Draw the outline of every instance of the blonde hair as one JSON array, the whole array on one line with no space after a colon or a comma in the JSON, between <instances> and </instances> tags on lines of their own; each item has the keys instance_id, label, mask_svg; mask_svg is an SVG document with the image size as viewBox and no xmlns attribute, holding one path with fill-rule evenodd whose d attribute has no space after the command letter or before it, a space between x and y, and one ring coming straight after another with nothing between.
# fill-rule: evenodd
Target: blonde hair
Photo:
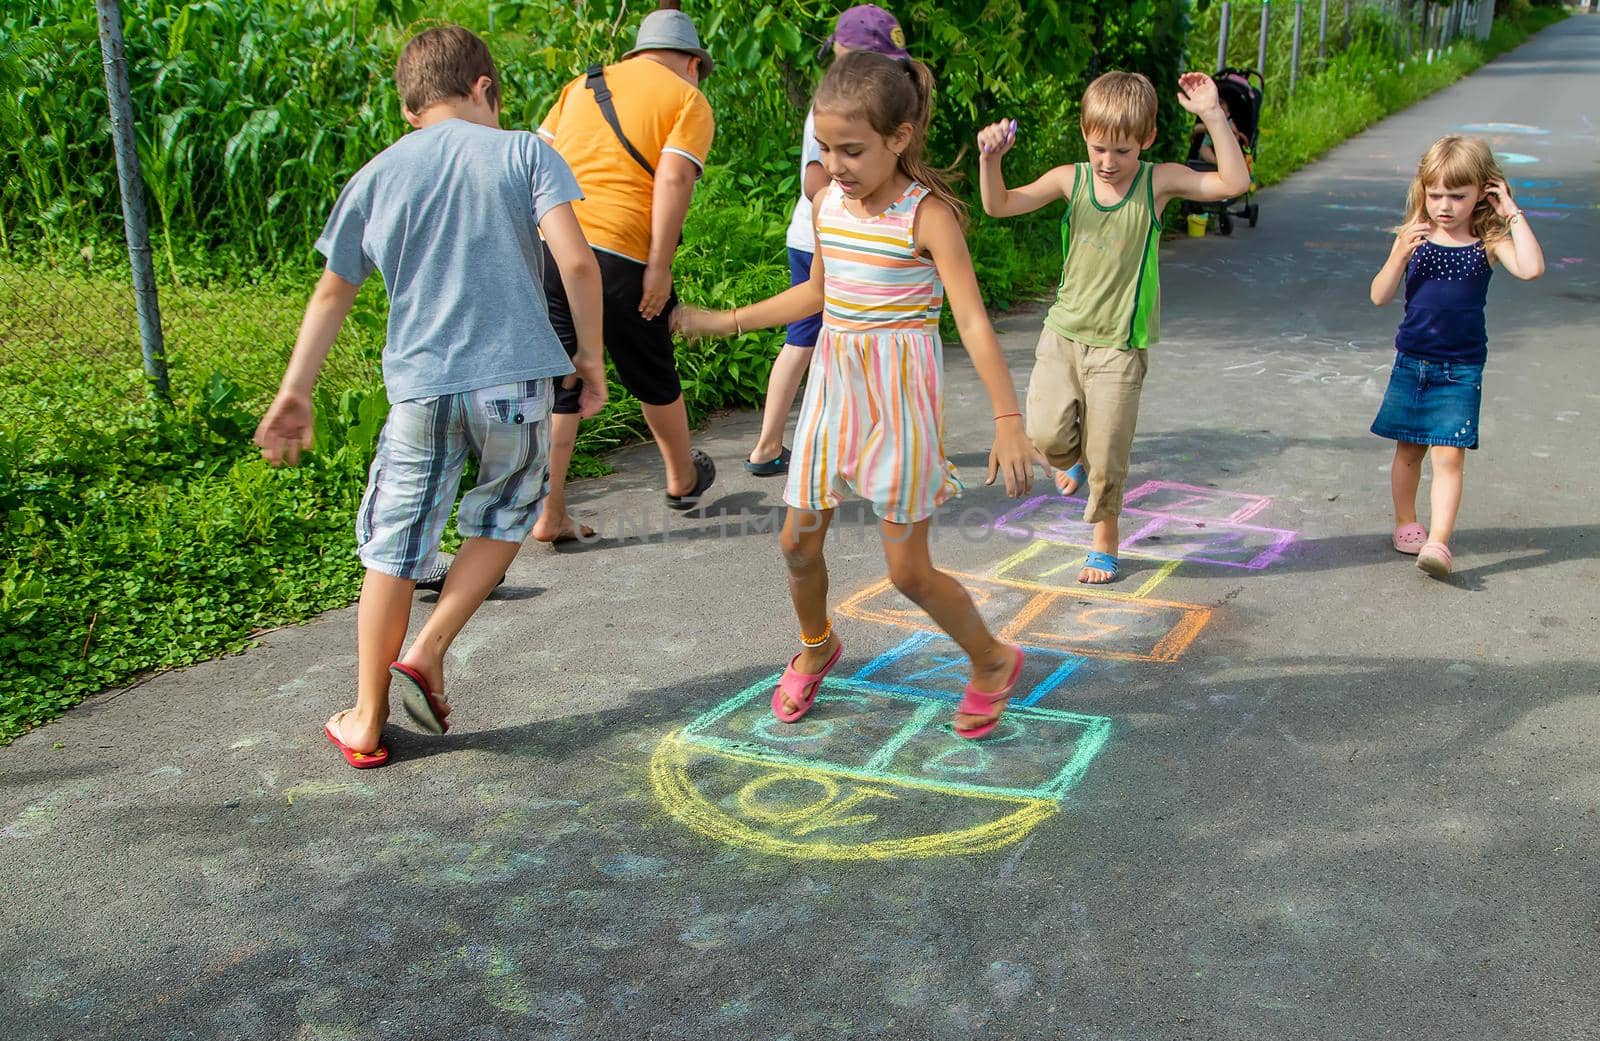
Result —
<instances>
[{"instance_id":1,"label":"blonde hair","mask_svg":"<svg viewBox=\"0 0 1600 1041\"><path fill-rule=\"evenodd\" d=\"M1408 191L1406 220L1401 228L1423 222L1432 223L1428 215L1426 193L1429 186L1438 184L1448 188L1475 187L1481 192L1490 180L1504 180L1504 175L1488 145L1481 139L1451 134L1436 141L1423 156ZM1481 240L1492 259L1492 246L1509 235L1509 222L1496 213L1487 195L1482 193L1471 216L1471 233Z\"/></svg>"},{"instance_id":2,"label":"blonde hair","mask_svg":"<svg viewBox=\"0 0 1600 1041\"><path fill-rule=\"evenodd\" d=\"M887 138L905 123L912 127L911 139L898 161L900 172L928 188L932 195L951 207L962 226L966 224L966 205L950 190L948 174L932 165L923 155L932 114L933 76L927 66L917 60L892 58L872 51L850 51L833 62L819 85L813 101L814 111L863 117L881 137Z\"/></svg>"},{"instance_id":3,"label":"blonde hair","mask_svg":"<svg viewBox=\"0 0 1600 1041\"><path fill-rule=\"evenodd\" d=\"M1140 73L1113 71L1097 77L1086 89L1081 103L1080 128L1085 137L1096 135L1117 139L1131 139L1142 145L1155 134L1158 106L1157 94L1150 80Z\"/></svg>"}]
</instances>

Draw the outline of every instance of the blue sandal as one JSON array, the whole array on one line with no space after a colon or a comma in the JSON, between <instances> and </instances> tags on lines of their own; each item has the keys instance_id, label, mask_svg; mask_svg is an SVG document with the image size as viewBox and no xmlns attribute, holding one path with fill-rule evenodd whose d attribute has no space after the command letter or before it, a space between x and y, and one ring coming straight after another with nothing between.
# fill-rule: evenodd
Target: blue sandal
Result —
<instances>
[{"instance_id":1,"label":"blue sandal","mask_svg":"<svg viewBox=\"0 0 1600 1041\"><path fill-rule=\"evenodd\" d=\"M1083 567L1108 573L1110 577L1102 583L1093 582L1080 578L1080 583L1087 584L1106 584L1117 579L1119 568L1119 559L1110 554L1098 551L1091 551L1086 554Z\"/></svg>"},{"instance_id":2,"label":"blue sandal","mask_svg":"<svg viewBox=\"0 0 1600 1041\"><path fill-rule=\"evenodd\" d=\"M1057 490L1064 496L1078 495L1086 492L1087 474L1084 464L1080 462L1063 472L1075 482L1073 492L1063 492L1057 484Z\"/></svg>"}]
</instances>

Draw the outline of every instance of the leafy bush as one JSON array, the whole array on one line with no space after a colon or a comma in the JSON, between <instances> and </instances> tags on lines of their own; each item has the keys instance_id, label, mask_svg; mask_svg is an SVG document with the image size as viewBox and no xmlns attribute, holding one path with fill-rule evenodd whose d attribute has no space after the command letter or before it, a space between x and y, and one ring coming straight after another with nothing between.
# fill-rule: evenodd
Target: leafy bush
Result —
<instances>
[{"instance_id":1,"label":"leafy bush","mask_svg":"<svg viewBox=\"0 0 1600 1041\"><path fill-rule=\"evenodd\" d=\"M11 174L0 183L0 371L13 391L0 401L0 658L10 665L0 701L0 744L96 691L150 669L181 665L244 646L254 631L348 603L360 585L350 534L373 440L386 408L378 372L386 305L379 285L366 288L331 355L319 390L317 450L295 471L270 471L249 445L249 433L278 381L316 265L309 247L344 179L403 130L387 74L398 42L425 8L412 0L215 0L174 4L124 2L146 187L153 211L174 402L165 410L146 403L123 251L92 6L65 0L18 0L0 14L0 161ZM1007 170L1019 179L1082 156L1075 103L1088 77L1110 67L1140 68L1162 85L1175 75L1190 26L1186 0L1140 0L1111 6L1081 0L921 0L898 7L914 53L929 56L941 86L933 155L972 176L974 127L1004 114L1021 117L1025 130ZM682 294L694 300L744 302L786 285L781 242L798 183L796 135L836 4L722 0L696 17L723 70L708 83L720 130L675 269ZM589 62L617 56L631 40L637 5L621 20L622 2L446 4L440 13L477 29L491 7L497 26L488 36L506 81L506 126L534 126L561 83ZM1383 56L1370 40L1268 118L1267 177L1466 67L1444 63L1404 80L1361 66ZM976 221L968 235L987 300L1002 307L1051 285L1058 264L1053 213L1029 221ZM682 346L678 360L693 421L719 408L757 405L779 334ZM639 405L616 388L610 408L582 428L575 474L605 472L599 453L643 434ZM1164 89L1160 155L1180 152L1187 125ZM1511 45L1524 28L1498 26L1488 52Z\"/></svg>"}]
</instances>

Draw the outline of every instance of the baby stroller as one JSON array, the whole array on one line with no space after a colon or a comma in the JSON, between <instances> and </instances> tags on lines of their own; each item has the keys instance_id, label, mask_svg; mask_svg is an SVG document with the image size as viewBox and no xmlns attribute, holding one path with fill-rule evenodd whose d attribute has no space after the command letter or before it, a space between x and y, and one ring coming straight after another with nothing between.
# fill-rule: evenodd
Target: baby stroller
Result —
<instances>
[{"instance_id":1,"label":"baby stroller","mask_svg":"<svg viewBox=\"0 0 1600 1041\"><path fill-rule=\"evenodd\" d=\"M1263 97L1264 79L1258 70L1228 67L1220 70L1214 76L1220 100L1239 139L1248 165L1252 170L1256 153ZM1254 177L1250 187L1242 197L1209 203L1189 202L1184 205L1184 213L1214 215L1213 222L1221 235L1232 235L1234 217L1243 217L1252 228L1256 225L1259 213L1258 204L1253 201ZM1190 168L1202 171L1216 171L1216 163L1206 161L1201 153L1208 140L1203 124L1196 123L1186 163Z\"/></svg>"}]
</instances>

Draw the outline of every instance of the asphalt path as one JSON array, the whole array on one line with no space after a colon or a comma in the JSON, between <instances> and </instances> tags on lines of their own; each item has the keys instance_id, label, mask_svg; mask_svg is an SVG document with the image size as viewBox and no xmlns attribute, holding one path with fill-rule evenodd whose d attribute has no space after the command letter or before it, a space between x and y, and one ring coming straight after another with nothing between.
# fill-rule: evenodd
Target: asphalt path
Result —
<instances>
[{"instance_id":1,"label":"asphalt path","mask_svg":"<svg viewBox=\"0 0 1600 1041\"><path fill-rule=\"evenodd\" d=\"M258 648L95 699L0 753L0 1037L41 1038L724 1038L1423 1039L1600 1038L1600 525L1597 508L1600 263L1600 18L1573 18L1260 195L1260 227L1163 246L1164 341L1152 350L1124 534L1127 576L1105 596L1075 588L1081 526L1058 498L1012 501L980 482L990 414L969 362L948 351L947 439L972 488L942 512L934 558L969 583L991 623L1036 648L1001 739L972 749L945 731L960 663L888 589L874 529L859 506L843 510L829 552L845 660L807 724L783 729L763 713L767 684L797 647L774 535L782 488L739 472L756 420L727 416L703 433L724 474L702 517L666 516L652 448L622 452L615 476L576 487L577 507L609 537L596 546L527 551L458 643L449 668L455 728L436 740L393 718L389 767L351 772L320 734L322 720L351 699L354 610L266 636ZM1544 246L1549 273L1530 285L1497 273L1491 292L1482 449L1470 455L1452 579L1431 581L1389 547L1388 443L1367 433L1388 375L1399 308L1366 301L1417 158L1435 136L1465 127L1490 137ZM1018 384L1026 378L1040 314L1030 310L999 323Z\"/></svg>"}]
</instances>

